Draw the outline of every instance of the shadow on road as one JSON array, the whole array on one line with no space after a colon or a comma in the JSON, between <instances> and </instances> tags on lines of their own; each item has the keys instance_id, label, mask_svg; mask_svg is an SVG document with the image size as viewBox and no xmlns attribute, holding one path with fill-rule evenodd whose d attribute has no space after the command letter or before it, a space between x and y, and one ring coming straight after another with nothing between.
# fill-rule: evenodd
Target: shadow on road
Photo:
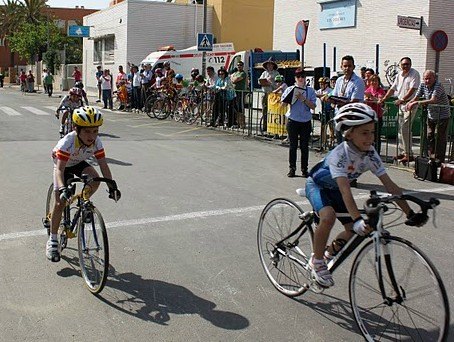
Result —
<instances>
[{"instance_id":1,"label":"shadow on road","mask_svg":"<svg viewBox=\"0 0 454 342\"><path fill-rule=\"evenodd\" d=\"M123 166L131 166L134 164L111 158L106 157L106 160L108 164L113 164ZM96 158L91 158L87 160L88 163L93 166L98 166L98 164Z\"/></svg>"},{"instance_id":2,"label":"shadow on road","mask_svg":"<svg viewBox=\"0 0 454 342\"><path fill-rule=\"evenodd\" d=\"M143 279L142 276L131 272L117 273L112 265L110 264L109 275L105 288L97 297L106 304L122 312L140 319L166 326L171 319L171 314L185 315L196 314L219 328L230 330L240 330L249 327L249 320L243 316L232 312L216 310L216 304L198 296L185 287L155 279ZM62 255L62 259L70 265L56 273L62 277L80 276L78 257L71 252L71 256Z\"/></svg>"},{"instance_id":3,"label":"shadow on road","mask_svg":"<svg viewBox=\"0 0 454 342\"><path fill-rule=\"evenodd\" d=\"M105 289L98 297L107 304L123 312L146 321L150 321L162 325L167 325L171 318L171 314L197 314L217 327L230 330L237 330L244 329L249 326L249 321L244 317L236 313L218 310L215 309L216 304L212 302L197 296L188 289L182 286L158 280L150 279L144 279L139 275L130 272L119 274L111 267L111 271Z\"/></svg>"}]
</instances>

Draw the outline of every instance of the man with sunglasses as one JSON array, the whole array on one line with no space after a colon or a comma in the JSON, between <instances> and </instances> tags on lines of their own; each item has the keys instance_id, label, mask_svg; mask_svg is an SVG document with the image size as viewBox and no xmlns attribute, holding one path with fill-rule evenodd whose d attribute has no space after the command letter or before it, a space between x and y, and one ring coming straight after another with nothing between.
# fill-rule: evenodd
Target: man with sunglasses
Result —
<instances>
[{"instance_id":1,"label":"man with sunglasses","mask_svg":"<svg viewBox=\"0 0 454 342\"><path fill-rule=\"evenodd\" d=\"M412 148L412 124L416 115L417 107L419 106L408 107L408 111L406 105L414 96L420 84L420 74L415 69L411 68L412 62L409 57L403 57L400 61L400 66L402 70L397 76L393 84L382 99L378 101L379 104L383 103L390 97L396 93L398 99L393 103L399 107L398 118L398 125L399 129L398 136L398 148L399 150L396 159L403 164L407 164L409 162L414 160Z\"/></svg>"},{"instance_id":2,"label":"man with sunglasses","mask_svg":"<svg viewBox=\"0 0 454 342\"><path fill-rule=\"evenodd\" d=\"M309 147L309 142L312 130L311 120L312 118L312 111L315 110L317 96L314 89L306 85L306 76L305 71L301 68L295 69L295 84L287 88L283 93L281 99L283 102L287 102L287 98L291 95L292 99L287 111L286 116L288 120L286 125L289 142L289 168L288 177L295 177L297 157L298 144L301 150L301 172L303 177L308 177L308 171Z\"/></svg>"}]
</instances>

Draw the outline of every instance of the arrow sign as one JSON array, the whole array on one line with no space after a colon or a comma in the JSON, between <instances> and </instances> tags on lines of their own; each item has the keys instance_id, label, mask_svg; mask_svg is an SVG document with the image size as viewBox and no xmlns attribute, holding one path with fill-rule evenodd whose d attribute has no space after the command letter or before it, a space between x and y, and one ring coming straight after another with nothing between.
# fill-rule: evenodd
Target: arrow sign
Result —
<instances>
[{"instance_id":1,"label":"arrow sign","mask_svg":"<svg viewBox=\"0 0 454 342\"><path fill-rule=\"evenodd\" d=\"M71 37L90 37L90 27L88 26L84 26L72 25L68 27L68 36Z\"/></svg>"}]
</instances>

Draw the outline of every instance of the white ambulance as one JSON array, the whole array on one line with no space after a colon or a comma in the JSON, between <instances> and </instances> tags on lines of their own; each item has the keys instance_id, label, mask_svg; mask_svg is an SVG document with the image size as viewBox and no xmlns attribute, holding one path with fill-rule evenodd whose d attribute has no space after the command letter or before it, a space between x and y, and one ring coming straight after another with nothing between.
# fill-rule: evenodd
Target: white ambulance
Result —
<instances>
[{"instance_id":1,"label":"white ambulance","mask_svg":"<svg viewBox=\"0 0 454 342\"><path fill-rule=\"evenodd\" d=\"M169 61L171 64L171 68L177 73L182 74L185 78L189 78L191 69L196 67L202 74L202 52L197 50L197 46L190 47L182 50L175 50L172 46L162 47L159 51L150 53L146 58L142 60L141 64L150 64L153 71L157 68L162 68L165 61ZM229 65L231 57L235 54L233 43L222 43L220 44L213 44L213 51L209 52L206 52L206 67L211 66L215 69L215 73L221 67L225 68Z\"/></svg>"}]
</instances>

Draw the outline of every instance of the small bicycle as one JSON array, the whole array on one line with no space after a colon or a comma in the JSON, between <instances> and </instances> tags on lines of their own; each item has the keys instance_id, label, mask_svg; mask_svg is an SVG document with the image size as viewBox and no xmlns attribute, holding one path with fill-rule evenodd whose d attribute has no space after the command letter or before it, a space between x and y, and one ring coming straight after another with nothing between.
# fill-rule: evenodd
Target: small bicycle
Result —
<instances>
[{"instance_id":1,"label":"small bicycle","mask_svg":"<svg viewBox=\"0 0 454 342\"><path fill-rule=\"evenodd\" d=\"M429 259L421 250L405 239L393 236L385 229L384 216L400 210L394 202L401 200L411 201L419 206L422 213L426 215L429 209L433 209L440 203L436 198L425 201L407 194L401 196L379 195L372 190L370 196L361 212L366 214L373 231L354 259L349 280L349 293L352 310L359 329L367 341L383 340L438 341L446 341L448 337L450 315L448 299L445 288L438 272ZM260 260L268 278L276 289L286 296L295 297L303 294L309 289L316 293L320 293L324 291L312 277L309 261L312 251L316 215L313 211L305 212L295 203L288 199L276 198L266 205L260 216L257 235ZM334 272L353 251L358 248L367 238L355 234L327 265L330 272ZM399 218L387 224L385 228L390 228ZM299 189L298 194L304 192Z\"/></svg>"},{"instance_id":2,"label":"small bicycle","mask_svg":"<svg viewBox=\"0 0 454 342\"><path fill-rule=\"evenodd\" d=\"M100 212L94 205L90 198L91 189L90 182L104 182L116 188L116 182L110 179L100 177L90 178L87 174L80 177L69 178L66 184L73 194L71 201L65 208L63 212L63 216L59 231L59 239L60 251L63 251L67 246L68 240L77 236L79 261L83 278L90 292L95 293L101 292L107 280L109 264L109 252L107 232L104 221ZM43 224L49 236L52 210L55 202L55 197L52 183L48 190L46 204L46 215L43 220ZM75 195L75 183L79 182L83 184L81 192ZM116 202L118 198L113 198ZM76 205L71 206L72 202Z\"/></svg>"},{"instance_id":3,"label":"small bicycle","mask_svg":"<svg viewBox=\"0 0 454 342\"><path fill-rule=\"evenodd\" d=\"M62 115L66 114L66 119L63 127L63 131L60 131L60 138L62 138L68 134L69 133L73 131L72 112L70 108L69 107L61 106L56 111L55 115L57 119L59 119L61 114Z\"/></svg>"}]
</instances>

